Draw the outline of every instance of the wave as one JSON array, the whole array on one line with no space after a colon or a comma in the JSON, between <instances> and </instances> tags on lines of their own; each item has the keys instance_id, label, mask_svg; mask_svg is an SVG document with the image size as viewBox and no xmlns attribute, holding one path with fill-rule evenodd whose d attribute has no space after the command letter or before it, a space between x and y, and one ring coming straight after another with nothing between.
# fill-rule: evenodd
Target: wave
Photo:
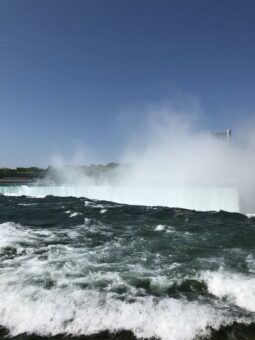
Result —
<instances>
[{"instance_id":1,"label":"wave","mask_svg":"<svg viewBox=\"0 0 255 340\"><path fill-rule=\"evenodd\" d=\"M64 334L60 334L53 336L44 336L32 333L33 334L24 333L20 335L14 337L10 337L8 330L5 328L0 326L0 338L6 338L7 336L12 339L19 340L35 340L33 339L42 340L135 340L138 338L130 331L124 330L112 333L108 331L103 331L95 334L89 335L81 335L77 336ZM205 337L200 336L196 339L213 340L253 340L255 333L255 323L248 324L238 323L234 322L233 324L222 326L217 330L213 329L210 329L210 335Z\"/></svg>"},{"instance_id":2,"label":"wave","mask_svg":"<svg viewBox=\"0 0 255 340\"><path fill-rule=\"evenodd\" d=\"M247 330L254 319L253 314L237 312L230 304L222 299L226 294L234 297L233 303L252 312L254 303L254 280L250 280L243 276L226 273L205 271L192 278L187 275L181 278L162 276L160 267L158 271L143 267L143 259L138 263L133 263L129 253L134 252L134 240L128 249L119 237L112 240L111 234L108 241L90 246L91 240L98 240L97 233L108 233L105 225L96 226L88 220L84 225L63 229L58 227L49 229L29 227L19 224L7 222L0 224L0 254L1 258L0 279L0 323L9 333L13 337L23 334L34 334L45 337L50 337L62 334L77 337L99 334L121 334L125 337L132 334L138 338L156 338L164 340L176 340L212 337L233 329L235 323L247 325ZM220 299L212 300L204 290ZM127 255L118 258L120 248ZM157 234L162 231L153 226L152 231ZM192 293L196 300L189 298L187 293ZM177 264L172 263L173 274ZM168 263L168 274L172 264ZM88 238L89 233L96 238ZM140 251L141 258L146 255Z\"/></svg>"},{"instance_id":3,"label":"wave","mask_svg":"<svg viewBox=\"0 0 255 340\"><path fill-rule=\"evenodd\" d=\"M39 198L0 196L0 297L0 337L8 334L18 340L32 340L37 337L55 339L69 338L89 340L151 338L164 340L215 339L241 339L243 334L250 340L254 334L254 308L255 302L254 219L236 213L220 212L197 212L189 210L125 205L79 198L50 196Z\"/></svg>"},{"instance_id":4,"label":"wave","mask_svg":"<svg viewBox=\"0 0 255 340\"><path fill-rule=\"evenodd\" d=\"M113 333L123 330L132 331L137 337L146 338L159 338L163 340L174 339L192 339L197 335L205 336L210 334L208 328L219 329L221 325L233 323L233 318L227 317L208 305L172 299L162 299L156 301L151 297L144 297L134 302L130 303L116 299L110 294L103 294L89 290L62 290L54 289L50 290L27 287L20 287L20 291L11 289L1 293L1 303L0 312L2 325L7 328L12 336L24 333L48 336L49 335L68 334L77 336L95 334L106 330Z\"/></svg>"},{"instance_id":5,"label":"wave","mask_svg":"<svg viewBox=\"0 0 255 340\"><path fill-rule=\"evenodd\" d=\"M227 299L240 307L252 312L255 312L255 277L234 273L226 272L221 270L216 272L207 271L202 274L201 277L207 285L209 292L214 295L218 297Z\"/></svg>"}]
</instances>

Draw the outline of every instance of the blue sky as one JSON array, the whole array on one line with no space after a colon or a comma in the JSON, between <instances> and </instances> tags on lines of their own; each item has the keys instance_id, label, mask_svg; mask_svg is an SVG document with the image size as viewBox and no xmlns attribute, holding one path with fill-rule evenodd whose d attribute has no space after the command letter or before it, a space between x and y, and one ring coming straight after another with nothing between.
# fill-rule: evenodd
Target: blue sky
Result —
<instances>
[{"instance_id":1,"label":"blue sky","mask_svg":"<svg viewBox=\"0 0 255 340\"><path fill-rule=\"evenodd\" d=\"M88 150L98 162L117 161L132 134L140 129L146 116L146 107L167 103L180 98L195 98L200 104L204 126L209 129L231 127L255 114L255 0L249 0L51 0L0 0L1 17L0 22L0 69L1 73L0 92L0 166L48 165L53 154L61 154L68 159L77 147Z\"/></svg>"}]
</instances>

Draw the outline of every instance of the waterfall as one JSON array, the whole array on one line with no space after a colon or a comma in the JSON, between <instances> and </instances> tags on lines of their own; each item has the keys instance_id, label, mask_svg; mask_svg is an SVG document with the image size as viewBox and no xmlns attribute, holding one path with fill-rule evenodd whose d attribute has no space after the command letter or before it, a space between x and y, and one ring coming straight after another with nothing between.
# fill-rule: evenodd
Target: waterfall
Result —
<instances>
[{"instance_id":1,"label":"waterfall","mask_svg":"<svg viewBox=\"0 0 255 340\"><path fill-rule=\"evenodd\" d=\"M0 193L7 195L12 195L17 196L24 195L34 197L44 197L48 195L61 196L85 197L91 199L111 201L119 203L136 205L159 206L175 207L198 210L200 211L221 210L232 212L239 212L239 204L238 189L231 187L169 187L139 186L135 187L113 186L71 186L64 185L60 186L6 186L0 187Z\"/></svg>"}]
</instances>

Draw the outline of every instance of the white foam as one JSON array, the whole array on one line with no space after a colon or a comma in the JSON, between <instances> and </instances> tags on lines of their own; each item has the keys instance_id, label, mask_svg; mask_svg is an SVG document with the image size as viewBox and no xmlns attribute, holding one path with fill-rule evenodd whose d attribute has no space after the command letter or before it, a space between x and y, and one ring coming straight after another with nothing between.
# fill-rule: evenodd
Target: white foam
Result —
<instances>
[{"instance_id":1,"label":"white foam","mask_svg":"<svg viewBox=\"0 0 255 340\"><path fill-rule=\"evenodd\" d=\"M252 254L249 254L246 258L246 262L250 273L255 274L255 262L254 258Z\"/></svg>"},{"instance_id":2,"label":"white foam","mask_svg":"<svg viewBox=\"0 0 255 340\"><path fill-rule=\"evenodd\" d=\"M167 233L174 233L176 231L174 227L166 225L162 225L160 224L156 226L154 230L157 231L163 231Z\"/></svg>"},{"instance_id":3,"label":"white foam","mask_svg":"<svg viewBox=\"0 0 255 340\"><path fill-rule=\"evenodd\" d=\"M38 205L38 203L18 203L19 206L31 206Z\"/></svg>"},{"instance_id":4,"label":"white foam","mask_svg":"<svg viewBox=\"0 0 255 340\"><path fill-rule=\"evenodd\" d=\"M70 214L71 219L73 217L75 217L83 214L78 212L74 212Z\"/></svg>"},{"instance_id":5,"label":"white foam","mask_svg":"<svg viewBox=\"0 0 255 340\"><path fill-rule=\"evenodd\" d=\"M87 290L61 290L57 289L49 290L22 287L20 291L16 290L8 290L1 294L1 304L0 309L1 323L11 331L13 336L24 332L45 335L63 333L76 335L97 333L106 330L114 332L125 329L133 331L136 336L144 338L156 337L165 340L171 339L175 340L192 339L196 336L208 334L208 325L218 329L222 323L231 321L210 307L196 303L175 300L165 298L157 302L152 297L142 298L133 303L128 303L115 299L109 294L103 295L95 291Z\"/></svg>"},{"instance_id":6,"label":"white foam","mask_svg":"<svg viewBox=\"0 0 255 340\"><path fill-rule=\"evenodd\" d=\"M34 235L20 228L20 226L14 223L3 223L1 224L0 225L0 248L10 247L23 242L24 241L28 244L32 244L35 242Z\"/></svg>"},{"instance_id":7,"label":"white foam","mask_svg":"<svg viewBox=\"0 0 255 340\"><path fill-rule=\"evenodd\" d=\"M223 210L231 212L239 212L239 204L238 189L231 187L188 187L144 186L131 186L127 187L117 186L66 186L27 186L5 187L0 187L1 193L8 195L23 195L35 197L44 197L47 195L64 196L85 197L92 199L111 201L120 203L136 205L159 206L175 207L205 211L215 210L213 211ZM89 202L85 202L85 205L89 205Z\"/></svg>"},{"instance_id":8,"label":"white foam","mask_svg":"<svg viewBox=\"0 0 255 340\"><path fill-rule=\"evenodd\" d=\"M160 231L164 230L166 226L162 225L157 225L155 229L155 231Z\"/></svg>"},{"instance_id":9,"label":"white foam","mask_svg":"<svg viewBox=\"0 0 255 340\"><path fill-rule=\"evenodd\" d=\"M240 307L244 308L250 311L255 312L255 277L251 276L247 276L240 274L232 273L221 270L216 272L211 271L207 271L201 274L201 278L205 281L208 287L208 291L212 294L216 296L221 298L226 297L234 303Z\"/></svg>"},{"instance_id":10,"label":"white foam","mask_svg":"<svg viewBox=\"0 0 255 340\"><path fill-rule=\"evenodd\" d=\"M208 326L219 328L221 324L232 323L236 319L209 304L169 298L154 298L150 296L137 296L137 288L131 286L122 278L121 273L107 269L107 264L104 260L109 254L109 249L115 247L114 254L116 249L122 248L122 244L112 240L92 249L84 247L73 247L70 241L68 245L56 243L64 232L69 239L75 237L74 230L61 230L52 228L48 230L27 228L13 223L2 223L0 227L0 239L3 246L21 247L25 242L28 246L24 255L3 260L0 270L0 294L1 298L0 311L1 324L10 330L12 335L24 333L34 333L47 336L62 333L74 335L91 334L106 330L113 332L125 329L134 332L135 336L147 338L153 337L165 340L187 340L195 338L195 336L208 334ZM152 285L167 285L167 277L154 277ZM113 288L126 286L126 292L121 301ZM41 243L45 237L57 241L51 245ZM75 228L75 233L80 233L91 228L84 226ZM53 289L48 289L44 285L47 280L54 283ZM101 282L106 282L105 289L97 288ZM87 286L86 290L80 288L80 284ZM144 268L140 267L134 269L143 272ZM134 302L128 302L131 298Z\"/></svg>"},{"instance_id":11,"label":"white foam","mask_svg":"<svg viewBox=\"0 0 255 340\"><path fill-rule=\"evenodd\" d=\"M254 218L255 217L255 213L248 213L245 215L249 218Z\"/></svg>"}]
</instances>

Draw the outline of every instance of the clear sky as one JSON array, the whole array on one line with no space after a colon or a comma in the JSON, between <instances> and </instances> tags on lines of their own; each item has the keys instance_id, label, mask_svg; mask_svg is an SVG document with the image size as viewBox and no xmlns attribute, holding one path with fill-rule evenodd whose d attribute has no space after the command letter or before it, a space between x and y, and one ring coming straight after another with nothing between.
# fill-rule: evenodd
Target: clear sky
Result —
<instances>
[{"instance_id":1,"label":"clear sky","mask_svg":"<svg viewBox=\"0 0 255 340\"><path fill-rule=\"evenodd\" d=\"M147 106L164 104L176 98L194 98L199 102L205 118L204 123L208 129L232 127L239 120L255 115L255 0L0 0L0 142L0 166L48 165L53 154L59 153L69 158L77 146L91 151L97 161L117 161L130 135L142 124Z\"/></svg>"}]
</instances>

